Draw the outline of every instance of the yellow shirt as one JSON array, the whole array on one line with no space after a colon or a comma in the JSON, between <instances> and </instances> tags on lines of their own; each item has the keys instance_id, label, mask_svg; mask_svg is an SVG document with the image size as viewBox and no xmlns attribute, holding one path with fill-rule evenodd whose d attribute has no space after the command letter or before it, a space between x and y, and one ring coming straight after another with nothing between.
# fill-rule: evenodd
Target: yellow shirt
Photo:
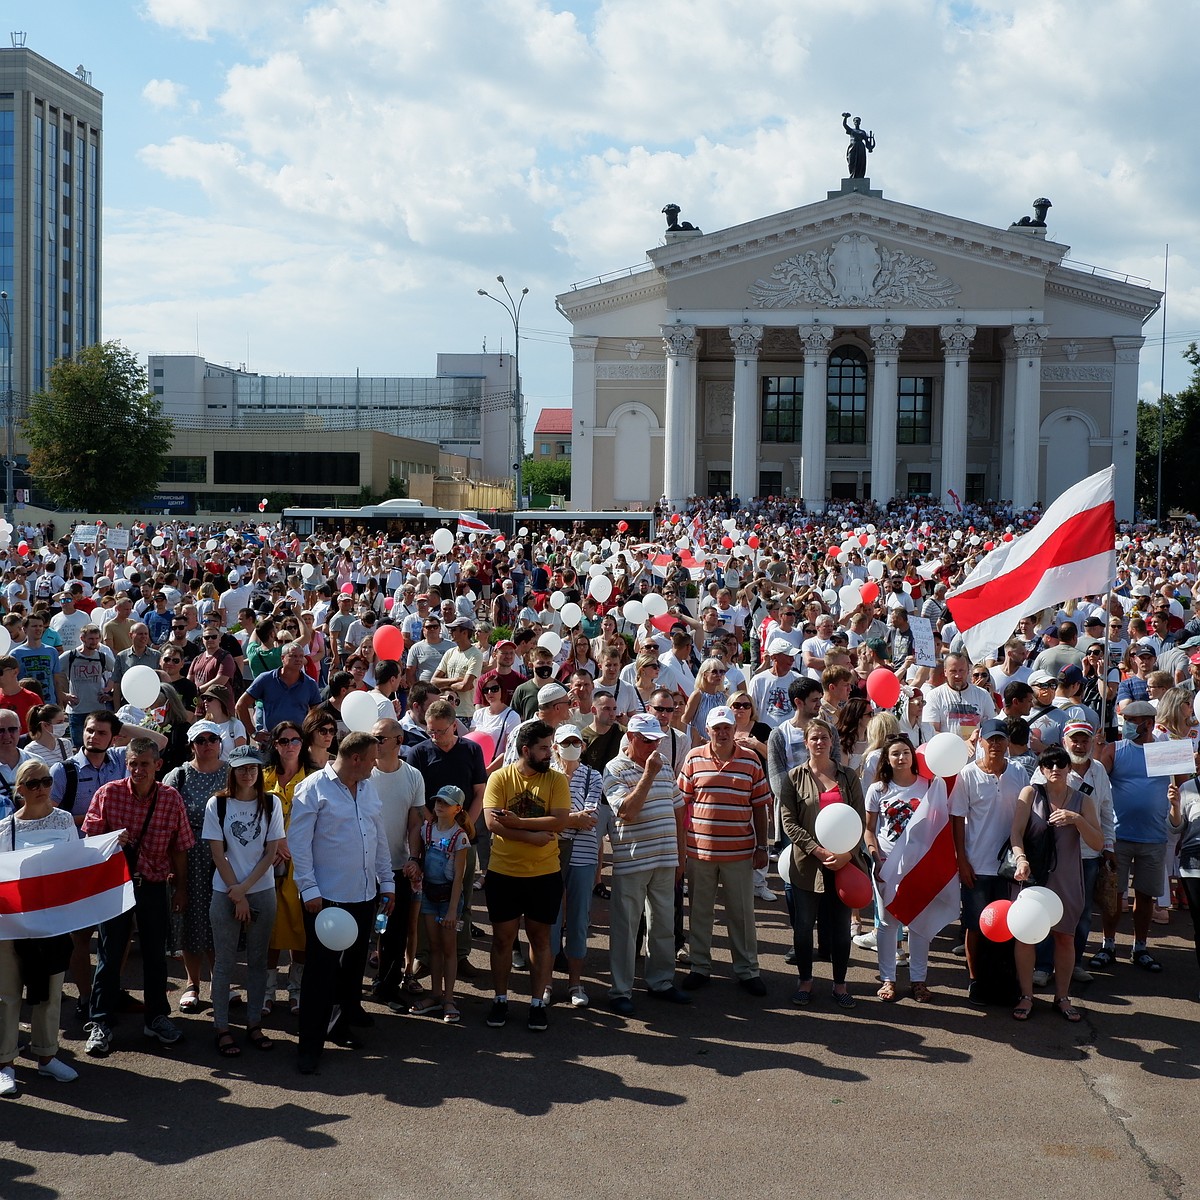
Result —
<instances>
[{"instance_id":1,"label":"yellow shirt","mask_svg":"<svg viewBox=\"0 0 1200 1200\"><path fill-rule=\"evenodd\" d=\"M484 809L507 810L521 818L535 818L569 813L571 808L569 784L564 773L552 770L530 777L521 774L518 764L497 770L489 777L484 798ZM559 869L559 852L556 835L544 847L507 838L500 832L495 832L493 838L489 869L508 876L527 878L556 873Z\"/></svg>"}]
</instances>

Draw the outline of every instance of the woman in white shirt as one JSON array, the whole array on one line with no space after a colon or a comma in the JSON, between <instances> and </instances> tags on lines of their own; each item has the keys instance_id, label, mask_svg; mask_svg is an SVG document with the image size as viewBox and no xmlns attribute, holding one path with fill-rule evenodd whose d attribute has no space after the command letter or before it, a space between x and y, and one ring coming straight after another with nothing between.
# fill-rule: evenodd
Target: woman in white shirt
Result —
<instances>
[{"instance_id":1,"label":"woman in white shirt","mask_svg":"<svg viewBox=\"0 0 1200 1200\"><path fill-rule=\"evenodd\" d=\"M49 766L63 762L75 753L74 747L67 736L68 722L63 709L53 704L35 705L26 716L30 737L29 742L22 748L26 754Z\"/></svg>"}]
</instances>

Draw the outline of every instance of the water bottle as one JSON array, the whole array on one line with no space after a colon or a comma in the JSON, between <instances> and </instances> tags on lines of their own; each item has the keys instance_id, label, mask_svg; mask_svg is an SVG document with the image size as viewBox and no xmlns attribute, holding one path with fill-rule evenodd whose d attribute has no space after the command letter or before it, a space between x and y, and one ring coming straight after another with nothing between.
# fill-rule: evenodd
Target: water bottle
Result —
<instances>
[{"instance_id":1,"label":"water bottle","mask_svg":"<svg viewBox=\"0 0 1200 1200\"><path fill-rule=\"evenodd\" d=\"M388 924L388 916L382 909L376 916L374 925L376 934L381 935L385 932Z\"/></svg>"}]
</instances>

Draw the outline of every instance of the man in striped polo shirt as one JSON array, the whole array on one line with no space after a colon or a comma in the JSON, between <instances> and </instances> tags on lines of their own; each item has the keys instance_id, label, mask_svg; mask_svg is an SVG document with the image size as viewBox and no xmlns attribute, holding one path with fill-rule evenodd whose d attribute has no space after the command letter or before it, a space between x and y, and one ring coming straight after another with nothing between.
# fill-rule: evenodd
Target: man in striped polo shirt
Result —
<instances>
[{"instance_id":1,"label":"man in striped polo shirt","mask_svg":"<svg viewBox=\"0 0 1200 1200\"><path fill-rule=\"evenodd\" d=\"M695 990L709 983L715 899L720 885L735 971L740 986L752 995L764 996L767 990L759 974L754 905L754 869L766 867L768 859L767 814L772 795L758 758L752 751L738 747L734 737L735 717L731 709L722 705L711 710L706 720L709 742L690 751L678 776L679 788L692 807L687 839L690 907L689 941L692 970L683 983L683 989Z\"/></svg>"},{"instance_id":2,"label":"man in striped polo shirt","mask_svg":"<svg viewBox=\"0 0 1200 1200\"><path fill-rule=\"evenodd\" d=\"M605 766L603 788L615 818L610 831L613 885L610 906L610 967L612 980L608 1006L621 1016L631 1016L638 927L643 913L648 909L646 984L650 997L680 1004L690 1004L692 998L674 985L674 898L676 881L681 878L685 859L684 802L669 766L658 748L666 734L652 713L636 713L630 719L623 749Z\"/></svg>"}]
</instances>

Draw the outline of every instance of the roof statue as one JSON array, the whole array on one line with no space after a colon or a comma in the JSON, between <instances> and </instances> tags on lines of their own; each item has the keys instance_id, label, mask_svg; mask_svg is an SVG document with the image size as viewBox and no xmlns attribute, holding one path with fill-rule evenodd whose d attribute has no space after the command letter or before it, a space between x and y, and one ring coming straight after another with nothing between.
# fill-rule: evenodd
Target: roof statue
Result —
<instances>
[{"instance_id":1,"label":"roof statue","mask_svg":"<svg viewBox=\"0 0 1200 1200\"><path fill-rule=\"evenodd\" d=\"M851 141L846 150L846 158L849 178L861 179L866 177L867 153L872 152L877 145L872 131L862 131L861 126L861 117L853 117L853 127L849 123L850 113L845 111L842 115L844 131L850 136Z\"/></svg>"}]
</instances>

